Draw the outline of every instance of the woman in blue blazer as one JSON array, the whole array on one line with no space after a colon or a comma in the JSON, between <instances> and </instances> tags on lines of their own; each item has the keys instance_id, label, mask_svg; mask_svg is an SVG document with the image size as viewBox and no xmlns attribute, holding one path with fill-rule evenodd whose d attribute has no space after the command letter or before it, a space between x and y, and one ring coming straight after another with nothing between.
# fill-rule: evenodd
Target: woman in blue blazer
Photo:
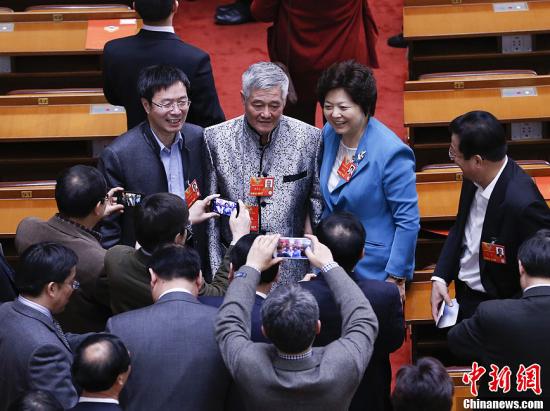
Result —
<instances>
[{"instance_id":1,"label":"woman in blue blazer","mask_svg":"<svg viewBox=\"0 0 550 411\"><path fill-rule=\"evenodd\" d=\"M419 217L416 188L415 161L412 150L406 145L389 129L373 116L377 94L375 80L371 69L351 60L333 65L323 73L318 84L318 94L327 123L323 129L324 150L320 178L325 207L324 216L339 210L350 211L360 219L367 233L363 257L355 268L355 273L361 277L396 282L404 294L404 281L412 279L417 235L419 228Z\"/></svg>"}]
</instances>

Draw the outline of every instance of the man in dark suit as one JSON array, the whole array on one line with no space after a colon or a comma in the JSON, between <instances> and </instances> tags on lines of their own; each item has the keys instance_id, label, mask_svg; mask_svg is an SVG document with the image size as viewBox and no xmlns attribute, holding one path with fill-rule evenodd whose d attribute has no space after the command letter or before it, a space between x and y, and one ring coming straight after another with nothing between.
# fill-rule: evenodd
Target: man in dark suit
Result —
<instances>
[{"instance_id":1,"label":"man in dark suit","mask_svg":"<svg viewBox=\"0 0 550 411\"><path fill-rule=\"evenodd\" d=\"M402 306L398 288L393 283L366 279L360 280L353 273L354 267L363 256L363 251L366 234L363 225L353 214L346 212L337 212L322 220L317 228L318 239L330 249L335 260L357 284L369 301L378 319L379 329L372 356L360 385L351 403L350 410L391 410L390 400L391 370L389 354L399 348L403 343L405 327ZM313 294L319 306L321 325L321 331L315 340L314 346L326 346L340 337L342 328L341 317L332 293L322 273L319 273L313 280L299 282L301 286Z\"/></svg>"},{"instance_id":2,"label":"man in dark suit","mask_svg":"<svg viewBox=\"0 0 550 411\"><path fill-rule=\"evenodd\" d=\"M213 78L209 55L202 50L180 40L171 23L179 5L176 0L134 0L135 8L143 20L143 26L137 35L109 41L104 47L103 58L104 93L109 103L125 106L129 130L146 119L146 113L141 103L137 88L138 77L141 69L158 64L172 65L182 70L188 77L193 87L189 90L189 97L192 102L188 116L188 122L205 127L223 122L225 118L219 102Z\"/></svg>"},{"instance_id":3,"label":"man in dark suit","mask_svg":"<svg viewBox=\"0 0 550 411\"><path fill-rule=\"evenodd\" d=\"M72 372L74 380L82 390L78 404L70 410L79 411L121 411L118 400L120 392L123 388L128 378L130 371L130 357L127 348L119 338L110 334L103 333L89 336L84 340L76 350L72 367Z\"/></svg>"},{"instance_id":4,"label":"man in dark suit","mask_svg":"<svg viewBox=\"0 0 550 411\"><path fill-rule=\"evenodd\" d=\"M550 397L550 349L550 318L548 314L550 307L550 230L543 229L524 242L519 249L518 254L520 277L519 281L523 292L521 298L489 301L480 304L472 317L461 322L450 330L448 336L449 347L454 354L468 361L476 361L482 366L486 368L486 372L479 384L479 391L481 396L539 397ZM491 364L496 365L500 371L507 365L510 369L510 391L506 394L500 389L492 393L488 386L488 375L492 371ZM537 395L537 384L541 390ZM521 386L520 381L526 383Z\"/></svg>"},{"instance_id":5,"label":"man in dark suit","mask_svg":"<svg viewBox=\"0 0 550 411\"><path fill-rule=\"evenodd\" d=\"M100 245L100 235L95 229L96 225L106 217L123 209L122 205L117 205L114 196L117 188L109 190L104 177L97 169L89 166L78 165L65 170L56 180L55 197L59 212L46 221L33 217L28 217L21 221L17 228L15 243L19 255L31 245L45 241L55 241L72 249L78 256L76 279L81 283L64 311L55 315L65 331L80 333L94 331L103 331L107 320L111 315L108 285L104 270L105 249Z\"/></svg>"},{"instance_id":6,"label":"man in dark suit","mask_svg":"<svg viewBox=\"0 0 550 411\"><path fill-rule=\"evenodd\" d=\"M279 263L261 272L260 281L256 288L256 293L253 307L251 313L251 341L256 342L270 342L261 331L261 308L274 283L277 279L279 268ZM234 245L229 253L229 259L230 263L229 270L229 280L233 278L235 270L246 264L247 255L254 241L260 235L257 233L250 233L241 237ZM216 296L214 297L204 296L199 298L202 303L219 308L223 302L223 296ZM235 234L232 239L235 241Z\"/></svg>"},{"instance_id":7,"label":"man in dark suit","mask_svg":"<svg viewBox=\"0 0 550 411\"><path fill-rule=\"evenodd\" d=\"M156 251L150 260L151 288L155 305L113 316L108 322L107 331L120 337L132 355L132 371L121 395L121 406L128 411L154 410L173 411L184 409L189 410L223 410L231 381L222 359L214 337L214 321L216 309L200 303L197 298L202 279L199 256L193 249L172 243Z\"/></svg>"},{"instance_id":8,"label":"man in dark suit","mask_svg":"<svg viewBox=\"0 0 550 411\"><path fill-rule=\"evenodd\" d=\"M450 232L439 257L432 281L432 293L431 297L432 315L436 319L442 301L451 306L447 287L450 282L455 281L456 294L459 305L459 319L470 318L481 301L518 296L520 292L517 251L520 244L539 229L550 227L550 211L533 181L514 161L506 156L507 147L504 129L491 113L480 111L473 111L458 117L451 122L450 129L452 135L449 156L462 170L463 182L456 221Z\"/></svg>"},{"instance_id":9,"label":"man in dark suit","mask_svg":"<svg viewBox=\"0 0 550 411\"><path fill-rule=\"evenodd\" d=\"M105 176L108 184L112 187L120 186L129 191L141 192L145 195L161 192L168 192L178 195L182 200L186 199L185 193L195 181L199 191L205 193L206 189L203 178L203 133L202 128L185 122L190 103L187 91L190 86L187 76L179 69L169 66L155 66L142 70L138 83L141 102L147 113L147 119L115 140L102 151L98 166ZM118 243L135 247L134 210L131 206L121 215L102 226L103 245L109 248ZM206 228L202 222L216 213L209 213L208 207L211 196L205 199L196 201L195 208L199 209L201 218L194 220L194 245L203 260L203 271L209 274Z\"/></svg>"},{"instance_id":10,"label":"man in dark suit","mask_svg":"<svg viewBox=\"0 0 550 411\"><path fill-rule=\"evenodd\" d=\"M70 249L57 243L39 243L29 247L22 255L16 275L16 285L20 294L14 301L5 303L0 306L0 411L5 411L11 403L30 389L47 391L54 395L64 408L71 408L76 404L78 397L71 378L72 351L81 340L79 336L64 333L58 323L53 319L53 315L62 312L78 283L75 279L76 273L77 255Z\"/></svg>"}]
</instances>

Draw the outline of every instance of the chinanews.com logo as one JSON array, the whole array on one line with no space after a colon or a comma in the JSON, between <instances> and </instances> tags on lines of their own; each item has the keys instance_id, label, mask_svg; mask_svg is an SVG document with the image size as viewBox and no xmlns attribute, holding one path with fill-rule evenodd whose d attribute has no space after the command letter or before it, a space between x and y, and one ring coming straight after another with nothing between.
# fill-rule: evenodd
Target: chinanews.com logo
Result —
<instances>
[{"instance_id":1,"label":"chinanews.com logo","mask_svg":"<svg viewBox=\"0 0 550 411\"><path fill-rule=\"evenodd\" d=\"M514 409L519 410L544 409L544 399L532 399L534 400L508 398L508 396L513 396L512 385L512 371L508 365L501 368L493 364L490 365L488 388L489 392L494 393L498 395L498 393L507 394L506 399L478 399L478 381L487 373L487 369L474 361L470 372L465 372L462 377L462 382L470 387L470 393L473 398L466 398L462 400L464 409L488 409L503 410ZM533 394L537 397L541 396L542 392L541 383L541 366L537 363L527 366L520 364L514 376L515 388L515 392Z\"/></svg>"}]
</instances>

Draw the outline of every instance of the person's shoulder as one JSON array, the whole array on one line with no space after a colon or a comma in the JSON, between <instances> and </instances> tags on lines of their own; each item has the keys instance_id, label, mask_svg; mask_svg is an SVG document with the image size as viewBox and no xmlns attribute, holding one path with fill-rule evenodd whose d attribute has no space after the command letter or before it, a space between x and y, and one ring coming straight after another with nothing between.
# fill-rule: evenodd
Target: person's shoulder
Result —
<instances>
[{"instance_id":1,"label":"person's shoulder","mask_svg":"<svg viewBox=\"0 0 550 411\"><path fill-rule=\"evenodd\" d=\"M522 209L531 203L544 201L532 177L527 174L514 160L508 158L508 162L501 176L507 179L506 186L506 197L505 204Z\"/></svg>"},{"instance_id":2,"label":"person's shoulder","mask_svg":"<svg viewBox=\"0 0 550 411\"><path fill-rule=\"evenodd\" d=\"M41 219L37 217L34 217L30 216L32 217L27 217L20 221L17 228L17 232L30 228L32 229L33 228L39 226L43 226L47 225L47 221Z\"/></svg>"},{"instance_id":3,"label":"person's shoulder","mask_svg":"<svg viewBox=\"0 0 550 411\"><path fill-rule=\"evenodd\" d=\"M212 141L219 139L225 140L229 136L238 137L242 132L243 123L244 119L244 115L242 115L237 117L223 122L218 124L207 127L204 131L204 137L207 142Z\"/></svg>"},{"instance_id":4,"label":"person's shoulder","mask_svg":"<svg viewBox=\"0 0 550 411\"><path fill-rule=\"evenodd\" d=\"M106 43L103 50L108 54L112 51L127 50L128 45L136 41L136 35L131 35L133 36L128 36L111 40ZM116 57L116 52L112 55Z\"/></svg>"},{"instance_id":5,"label":"person's shoulder","mask_svg":"<svg viewBox=\"0 0 550 411\"><path fill-rule=\"evenodd\" d=\"M375 310L383 307L387 308L400 303L400 295L397 286L393 283L378 280L366 279L360 279L357 284L363 292Z\"/></svg>"},{"instance_id":6,"label":"person's shoulder","mask_svg":"<svg viewBox=\"0 0 550 411\"><path fill-rule=\"evenodd\" d=\"M106 251L105 257L105 261L112 262L119 262L122 260L131 260L135 259L136 249L132 247L125 245L115 245Z\"/></svg>"},{"instance_id":7,"label":"person's shoulder","mask_svg":"<svg viewBox=\"0 0 550 411\"><path fill-rule=\"evenodd\" d=\"M200 126L190 123L185 122L180 132L185 139L186 143L202 143L203 139L204 129Z\"/></svg>"},{"instance_id":8,"label":"person's shoulder","mask_svg":"<svg viewBox=\"0 0 550 411\"><path fill-rule=\"evenodd\" d=\"M292 132L293 136L298 137L321 139L321 130L318 128L302 121L294 118L283 115L280 122Z\"/></svg>"},{"instance_id":9,"label":"person's shoulder","mask_svg":"<svg viewBox=\"0 0 550 411\"><path fill-rule=\"evenodd\" d=\"M373 148L377 148L388 153L403 152L412 153L412 149L399 138L395 133L379 120L374 117L370 117L366 132L370 132L374 135L367 137L369 144Z\"/></svg>"}]
</instances>

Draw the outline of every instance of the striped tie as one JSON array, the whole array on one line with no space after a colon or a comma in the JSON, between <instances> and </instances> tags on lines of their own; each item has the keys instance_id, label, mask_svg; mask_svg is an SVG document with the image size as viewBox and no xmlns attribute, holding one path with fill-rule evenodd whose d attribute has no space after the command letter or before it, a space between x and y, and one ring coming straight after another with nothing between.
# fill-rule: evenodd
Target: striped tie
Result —
<instances>
[{"instance_id":1,"label":"striped tie","mask_svg":"<svg viewBox=\"0 0 550 411\"><path fill-rule=\"evenodd\" d=\"M53 324L56 330L58 335L66 345L68 347L70 347L68 340L67 340L63 331L58 321L54 320L53 319Z\"/></svg>"}]
</instances>

